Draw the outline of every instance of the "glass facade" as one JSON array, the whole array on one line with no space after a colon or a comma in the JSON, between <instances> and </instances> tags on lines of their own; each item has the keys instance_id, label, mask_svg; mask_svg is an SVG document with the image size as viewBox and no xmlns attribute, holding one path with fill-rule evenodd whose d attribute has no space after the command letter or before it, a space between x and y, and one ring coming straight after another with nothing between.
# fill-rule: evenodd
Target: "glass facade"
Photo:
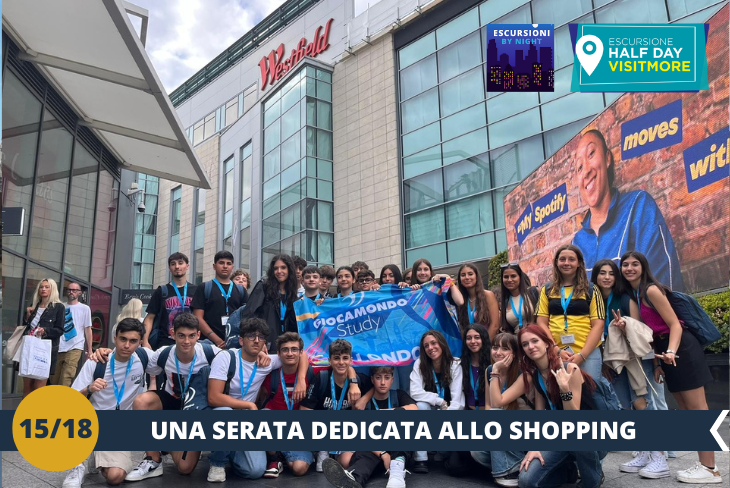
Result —
<instances>
[{"instance_id":1,"label":"glass facade","mask_svg":"<svg viewBox=\"0 0 730 488\"><path fill-rule=\"evenodd\" d=\"M240 230L240 241L241 245L239 263L239 267L250 272L251 227L251 206L252 184L252 169L253 159L252 144L250 140L241 150L240 158L241 162L241 189Z\"/></svg>"},{"instance_id":2,"label":"glass facade","mask_svg":"<svg viewBox=\"0 0 730 488\"><path fill-rule=\"evenodd\" d=\"M195 204L194 227L193 250L193 261L192 265L193 273L193 283L197 285L203 282L204 251L205 229L206 200L207 190L199 188L195 190Z\"/></svg>"},{"instance_id":3,"label":"glass facade","mask_svg":"<svg viewBox=\"0 0 730 488\"><path fill-rule=\"evenodd\" d=\"M257 102L258 88L256 84L253 84L220 107L218 107L212 112L186 129L186 133L188 138L194 146L198 145L223 129L231 125L246 112L252 108Z\"/></svg>"},{"instance_id":4,"label":"glass facade","mask_svg":"<svg viewBox=\"0 0 730 488\"><path fill-rule=\"evenodd\" d=\"M169 252L170 254L181 251L179 246L181 226L182 186L178 186L171 191L170 221L170 241Z\"/></svg>"},{"instance_id":5,"label":"glass facade","mask_svg":"<svg viewBox=\"0 0 730 488\"><path fill-rule=\"evenodd\" d=\"M279 253L300 255L311 264L332 264L334 260L333 176L332 95L332 74L309 65L295 73L264 103L263 200L262 264L266 267L270 258Z\"/></svg>"},{"instance_id":6,"label":"glass facade","mask_svg":"<svg viewBox=\"0 0 730 488\"><path fill-rule=\"evenodd\" d=\"M133 263L131 288L142 289L153 288L153 283L156 242L157 222L157 213L159 190L159 178L139 173L138 178L138 186L144 192L145 211L136 215L133 255Z\"/></svg>"},{"instance_id":7,"label":"glass facade","mask_svg":"<svg viewBox=\"0 0 730 488\"><path fill-rule=\"evenodd\" d=\"M63 296L71 281L78 282L84 291L81 300L90 305L95 329L95 343L106 341L111 310L112 264L114 260L119 189L119 166L102 145L87 129L79 126L77 117L45 80L35 70L17 59L17 47L3 34L4 49L2 118L3 122L2 205L5 210L20 208L23 212L23 228L20 235L10 235L7 228L2 240L2 337L5 341L22 320L25 309L31 305L32 296L39 281L48 278L55 279ZM20 394L22 387L11 365L2 364L2 395Z\"/></svg>"},{"instance_id":8,"label":"glass facade","mask_svg":"<svg viewBox=\"0 0 730 488\"><path fill-rule=\"evenodd\" d=\"M223 176L223 245L222 249L232 251L233 245L233 218L234 196L234 159L232 155L223 164L222 172Z\"/></svg>"},{"instance_id":9,"label":"glass facade","mask_svg":"<svg viewBox=\"0 0 730 488\"><path fill-rule=\"evenodd\" d=\"M419 258L427 258L436 266L488 258L506 248L503 199L512 188L577 133L588 121L616 99L620 94L569 93L573 56L567 23L639 23L702 22L722 5L712 0L531 0L488 0L456 17L397 51L399 91L405 262L410 264ZM490 24L530 24L547 23L555 25L555 93L530 93L486 92L486 27Z\"/></svg>"}]
</instances>

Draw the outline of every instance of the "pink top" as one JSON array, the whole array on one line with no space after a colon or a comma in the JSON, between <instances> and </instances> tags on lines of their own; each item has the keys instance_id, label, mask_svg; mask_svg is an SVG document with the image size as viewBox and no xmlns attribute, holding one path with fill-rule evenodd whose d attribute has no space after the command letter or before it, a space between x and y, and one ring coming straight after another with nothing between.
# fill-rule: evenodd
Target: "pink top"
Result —
<instances>
[{"instance_id":1,"label":"pink top","mask_svg":"<svg viewBox=\"0 0 730 488\"><path fill-rule=\"evenodd\" d=\"M640 312L641 320L653 331L654 335L666 334L670 333L670 329L661 316L655 309L642 303L640 307Z\"/></svg>"}]
</instances>

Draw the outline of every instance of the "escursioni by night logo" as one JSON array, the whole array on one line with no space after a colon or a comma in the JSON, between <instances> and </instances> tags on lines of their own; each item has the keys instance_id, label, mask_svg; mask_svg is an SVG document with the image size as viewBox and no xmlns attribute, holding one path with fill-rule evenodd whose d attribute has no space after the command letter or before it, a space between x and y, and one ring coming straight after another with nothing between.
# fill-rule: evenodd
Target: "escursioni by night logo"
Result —
<instances>
[{"instance_id":1,"label":"escursioni by night logo","mask_svg":"<svg viewBox=\"0 0 730 488\"><path fill-rule=\"evenodd\" d=\"M489 24L487 28L487 90L491 92L554 92L554 24Z\"/></svg>"}]
</instances>

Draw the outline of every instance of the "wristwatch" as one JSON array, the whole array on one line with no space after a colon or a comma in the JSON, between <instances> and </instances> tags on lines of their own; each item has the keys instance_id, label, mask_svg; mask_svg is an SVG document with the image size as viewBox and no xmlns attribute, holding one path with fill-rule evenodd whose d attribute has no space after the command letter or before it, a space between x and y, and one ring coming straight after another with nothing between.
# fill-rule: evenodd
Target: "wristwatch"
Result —
<instances>
[{"instance_id":1,"label":"wristwatch","mask_svg":"<svg viewBox=\"0 0 730 488\"><path fill-rule=\"evenodd\" d=\"M382 459L383 455L387 454L390 452L388 451L383 451L379 454L379 458Z\"/></svg>"},{"instance_id":2,"label":"wristwatch","mask_svg":"<svg viewBox=\"0 0 730 488\"><path fill-rule=\"evenodd\" d=\"M359 380L357 375L353 378L349 378L349 382L352 384L359 384Z\"/></svg>"}]
</instances>

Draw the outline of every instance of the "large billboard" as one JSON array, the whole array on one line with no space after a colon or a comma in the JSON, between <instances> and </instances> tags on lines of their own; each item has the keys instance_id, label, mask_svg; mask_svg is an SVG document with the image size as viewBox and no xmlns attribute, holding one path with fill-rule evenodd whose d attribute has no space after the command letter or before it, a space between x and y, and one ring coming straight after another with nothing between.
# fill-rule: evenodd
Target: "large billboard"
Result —
<instances>
[{"instance_id":1,"label":"large billboard","mask_svg":"<svg viewBox=\"0 0 730 488\"><path fill-rule=\"evenodd\" d=\"M728 6L710 19L707 46L709 90L689 93L625 93L506 196L504 201L509 255L510 261L519 261L534 283L543 284L550 280L553 254L558 246L572 242L583 250L589 272L595 262L605 258L617 261L626 250L637 250L646 254L656 278L676 290L694 292L727 286L730 269L728 234L730 219L728 100Z\"/></svg>"}]
</instances>

